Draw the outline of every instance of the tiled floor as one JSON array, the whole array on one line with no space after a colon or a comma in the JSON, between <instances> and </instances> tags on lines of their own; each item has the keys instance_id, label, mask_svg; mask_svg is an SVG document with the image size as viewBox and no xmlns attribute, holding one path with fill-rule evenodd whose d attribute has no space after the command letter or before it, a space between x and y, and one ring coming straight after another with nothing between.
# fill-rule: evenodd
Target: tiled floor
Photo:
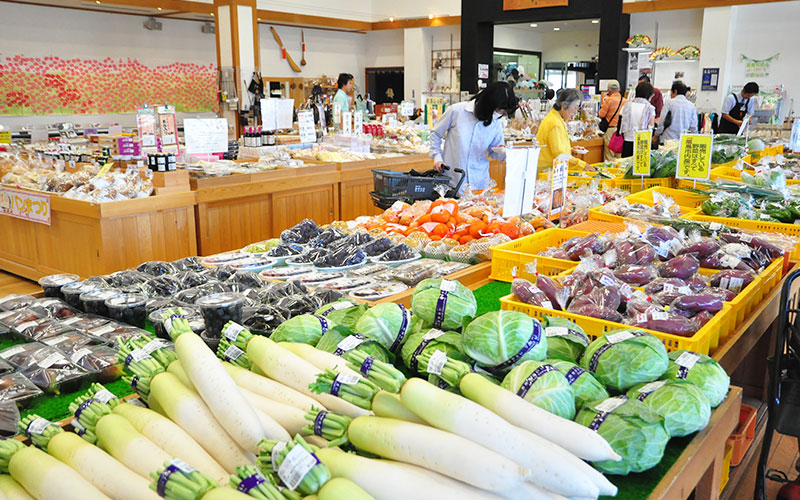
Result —
<instances>
[{"instance_id":1,"label":"tiled floor","mask_svg":"<svg viewBox=\"0 0 800 500\"><path fill-rule=\"evenodd\" d=\"M776 433L773 439L768 467L778 469L784 471L790 479L794 479L798 475L794 468L795 464L798 459L798 447L797 438L785 436ZM748 469L745 476L740 484L740 487L736 494L731 500L752 500L755 482L757 463L756 459ZM775 500L778 491L782 485L776 482L767 481L768 500Z\"/></svg>"},{"instance_id":2,"label":"tiled floor","mask_svg":"<svg viewBox=\"0 0 800 500\"><path fill-rule=\"evenodd\" d=\"M12 294L22 294L33 293L41 291L41 287L36 283L5 272L0 271L0 297Z\"/></svg>"}]
</instances>

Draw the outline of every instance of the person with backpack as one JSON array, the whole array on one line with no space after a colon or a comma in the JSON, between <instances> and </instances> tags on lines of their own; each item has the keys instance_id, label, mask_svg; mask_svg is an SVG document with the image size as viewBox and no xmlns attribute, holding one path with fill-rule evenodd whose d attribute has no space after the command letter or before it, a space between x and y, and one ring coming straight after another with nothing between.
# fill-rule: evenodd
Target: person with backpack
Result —
<instances>
[{"instance_id":1,"label":"person with backpack","mask_svg":"<svg viewBox=\"0 0 800 500\"><path fill-rule=\"evenodd\" d=\"M598 128L604 133L604 147L603 151L604 157L604 161L612 161L620 156L609 149L609 142L616 131L620 114L621 108L627 101L622 95L620 91L620 83L616 80L609 80L608 85L608 92L604 99L600 110L597 117L602 118Z\"/></svg>"},{"instance_id":2,"label":"person with backpack","mask_svg":"<svg viewBox=\"0 0 800 500\"><path fill-rule=\"evenodd\" d=\"M718 133L733 134L737 134L743 122L744 118L747 114L753 115L754 111L755 103L753 98L759 93L759 85L755 82L748 82L739 93L728 95L723 104L721 117L717 131Z\"/></svg>"}]
</instances>

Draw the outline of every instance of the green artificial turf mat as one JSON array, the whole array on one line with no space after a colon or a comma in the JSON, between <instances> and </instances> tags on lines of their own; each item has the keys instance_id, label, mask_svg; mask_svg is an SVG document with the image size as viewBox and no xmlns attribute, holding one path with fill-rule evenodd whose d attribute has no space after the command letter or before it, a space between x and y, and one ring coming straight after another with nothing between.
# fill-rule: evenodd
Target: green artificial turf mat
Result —
<instances>
[{"instance_id":1,"label":"green artificial turf mat","mask_svg":"<svg viewBox=\"0 0 800 500\"><path fill-rule=\"evenodd\" d=\"M646 499L653 491L692 440L694 435L681 438L674 438L669 441L665 450L664 456L659 464L654 468L642 473L633 473L626 476L608 476L609 480L620 489L614 500L639 500ZM477 315L501 309L499 299L511 293L511 283L493 281L473 291L478 304ZM613 497L600 497L606 499L610 499Z\"/></svg>"},{"instance_id":2,"label":"green artificial turf mat","mask_svg":"<svg viewBox=\"0 0 800 500\"><path fill-rule=\"evenodd\" d=\"M72 402L78 397L86 393L88 388L82 390L59 395L47 395L37 404L32 407L20 412L22 418L30 414L34 414L52 421L58 421L70 416L69 405ZM111 392L121 398L134 392L131 387L120 379L103 385Z\"/></svg>"}]
</instances>

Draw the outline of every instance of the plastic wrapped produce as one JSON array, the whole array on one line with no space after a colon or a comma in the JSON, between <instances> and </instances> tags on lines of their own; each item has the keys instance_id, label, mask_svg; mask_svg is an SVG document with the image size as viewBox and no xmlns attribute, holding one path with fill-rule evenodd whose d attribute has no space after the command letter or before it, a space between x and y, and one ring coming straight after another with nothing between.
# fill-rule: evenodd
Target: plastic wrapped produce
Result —
<instances>
[{"instance_id":1,"label":"plastic wrapped produce","mask_svg":"<svg viewBox=\"0 0 800 500\"><path fill-rule=\"evenodd\" d=\"M650 283L654 278L655 273L652 267L636 265L627 265L616 269L613 274L618 279L631 285L641 286Z\"/></svg>"},{"instance_id":2,"label":"plastic wrapped produce","mask_svg":"<svg viewBox=\"0 0 800 500\"><path fill-rule=\"evenodd\" d=\"M393 262L404 261L418 257L419 255L412 250L406 243L400 243L379 256L376 260L378 262L385 262L389 263Z\"/></svg>"},{"instance_id":3,"label":"plastic wrapped produce","mask_svg":"<svg viewBox=\"0 0 800 500\"><path fill-rule=\"evenodd\" d=\"M266 255L270 257L277 257L277 258L294 256L303 253L303 247L299 245L293 244L283 244L276 246L269 250Z\"/></svg>"},{"instance_id":4,"label":"plastic wrapped produce","mask_svg":"<svg viewBox=\"0 0 800 500\"><path fill-rule=\"evenodd\" d=\"M56 336L42 339L41 342L57 349L63 352L70 351L89 344L98 344L98 341L89 336L76 331L69 330Z\"/></svg>"},{"instance_id":5,"label":"plastic wrapped produce","mask_svg":"<svg viewBox=\"0 0 800 500\"><path fill-rule=\"evenodd\" d=\"M95 290L99 290L103 288L108 288L108 285L98 285L97 283L84 281L82 282L72 283L62 287L61 292L66 302L72 307L77 309L81 309L82 305L80 301L80 295L85 292Z\"/></svg>"},{"instance_id":6,"label":"plastic wrapped produce","mask_svg":"<svg viewBox=\"0 0 800 500\"><path fill-rule=\"evenodd\" d=\"M132 325L141 328L145 328L147 319L146 308L147 297L142 294L123 294L107 299L105 304L110 318L114 320Z\"/></svg>"},{"instance_id":7,"label":"plastic wrapped produce","mask_svg":"<svg viewBox=\"0 0 800 500\"><path fill-rule=\"evenodd\" d=\"M170 334L172 318L171 316L175 307L169 307L153 311L148 316L150 321L153 325L156 336L163 339L172 339ZM202 333L205 329L205 323L199 310L192 308L181 307L183 314L179 316L187 320L194 333Z\"/></svg>"},{"instance_id":8,"label":"plastic wrapped produce","mask_svg":"<svg viewBox=\"0 0 800 500\"><path fill-rule=\"evenodd\" d=\"M360 300L373 301L388 297L409 289L408 285L400 282L390 281L376 281L369 285L352 290L347 294L352 298Z\"/></svg>"},{"instance_id":9,"label":"plastic wrapped produce","mask_svg":"<svg viewBox=\"0 0 800 500\"><path fill-rule=\"evenodd\" d=\"M252 271L242 270L237 270L233 275L228 278L228 282L236 283L245 288L252 288L256 289L263 286L263 282L258 278L258 274Z\"/></svg>"},{"instance_id":10,"label":"plastic wrapped produce","mask_svg":"<svg viewBox=\"0 0 800 500\"><path fill-rule=\"evenodd\" d=\"M77 332L68 325L66 325L61 321L50 319L46 319L40 321L33 325L17 333L35 341L43 341L47 339L59 336L69 332Z\"/></svg>"},{"instance_id":11,"label":"plastic wrapped produce","mask_svg":"<svg viewBox=\"0 0 800 500\"><path fill-rule=\"evenodd\" d=\"M432 241L423 248L421 252L423 256L427 258L444 260L448 257L449 253L454 247L458 246L457 240L447 239L436 241Z\"/></svg>"},{"instance_id":12,"label":"plastic wrapped produce","mask_svg":"<svg viewBox=\"0 0 800 500\"><path fill-rule=\"evenodd\" d=\"M163 275L149 280L144 284L144 291L150 296L155 296L166 297L171 296L178 292L181 288L180 284L174 277L167 275Z\"/></svg>"},{"instance_id":13,"label":"plastic wrapped produce","mask_svg":"<svg viewBox=\"0 0 800 500\"><path fill-rule=\"evenodd\" d=\"M738 293L740 291L749 285L755 279L755 275L751 272L747 271L730 270L726 270L713 274L709 281L709 286L730 290Z\"/></svg>"},{"instance_id":14,"label":"plastic wrapped produce","mask_svg":"<svg viewBox=\"0 0 800 500\"><path fill-rule=\"evenodd\" d=\"M564 318L548 316L545 316L542 322L548 342L547 359L557 359L574 362L578 359L590 342L590 340L581 327L575 323Z\"/></svg>"},{"instance_id":15,"label":"plastic wrapped produce","mask_svg":"<svg viewBox=\"0 0 800 500\"><path fill-rule=\"evenodd\" d=\"M108 275L105 279L113 287L121 289L143 284L144 283L152 278L150 275L133 270L124 270Z\"/></svg>"},{"instance_id":16,"label":"plastic wrapped produce","mask_svg":"<svg viewBox=\"0 0 800 500\"><path fill-rule=\"evenodd\" d=\"M723 301L719 297L709 294L695 294L691 295L686 295L678 298L671 304L671 308L685 311L693 315L702 311L706 311L711 313L715 313L721 310L723 306Z\"/></svg>"},{"instance_id":17,"label":"plastic wrapped produce","mask_svg":"<svg viewBox=\"0 0 800 500\"><path fill-rule=\"evenodd\" d=\"M391 240L385 237L383 238L376 239L364 246L363 249L369 257L375 257L382 254L391 248L393 244Z\"/></svg>"},{"instance_id":18,"label":"plastic wrapped produce","mask_svg":"<svg viewBox=\"0 0 800 500\"><path fill-rule=\"evenodd\" d=\"M108 344L117 345L118 341L141 336L147 336L148 332L135 326L127 325L113 321L109 321L102 325L88 330L86 333Z\"/></svg>"},{"instance_id":19,"label":"plastic wrapped produce","mask_svg":"<svg viewBox=\"0 0 800 500\"><path fill-rule=\"evenodd\" d=\"M9 402L14 403L20 408L27 408L44 398L44 392L40 389L24 375L20 373L10 373L5 375L0 376L0 402L6 403Z\"/></svg>"},{"instance_id":20,"label":"plastic wrapped produce","mask_svg":"<svg viewBox=\"0 0 800 500\"><path fill-rule=\"evenodd\" d=\"M109 346L101 345L86 345L69 349L56 346L73 364L82 368L88 372L96 374L100 382L107 382L115 380L122 376L123 371L121 366L117 359L117 349Z\"/></svg>"},{"instance_id":21,"label":"plastic wrapped produce","mask_svg":"<svg viewBox=\"0 0 800 500\"><path fill-rule=\"evenodd\" d=\"M236 272L236 269L229 265L220 265L213 268L204 270L202 273L209 278L210 281L225 281Z\"/></svg>"},{"instance_id":22,"label":"plastic wrapped produce","mask_svg":"<svg viewBox=\"0 0 800 500\"><path fill-rule=\"evenodd\" d=\"M331 227L324 230L317 236L310 241L309 245L313 247L327 247L333 242L347 236L345 232L338 228Z\"/></svg>"},{"instance_id":23,"label":"plastic wrapped produce","mask_svg":"<svg viewBox=\"0 0 800 500\"><path fill-rule=\"evenodd\" d=\"M50 317L58 319L65 319L73 316L80 312L70 306L64 301L60 299L49 297L44 297L46 298L38 299L29 309L40 312L44 311Z\"/></svg>"},{"instance_id":24,"label":"plastic wrapped produce","mask_svg":"<svg viewBox=\"0 0 800 500\"><path fill-rule=\"evenodd\" d=\"M661 314L657 313L647 315L643 321L638 321L635 325L647 329L680 336L689 337L693 335L700 327L698 323L692 319L676 314L672 314L665 312Z\"/></svg>"},{"instance_id":25,"label":"plastic wrapped produce","mask_svg":"<svg viewBox=\"0 0 800 500\"><path fill-rule=\"evenodd\" d=\"M305 219L293 227L282 232L280 238L283 243L299 243L304 244L309 242L318 236L322 231L316 223L309 219Z\"/></svg>"},{"instance_id":26,"label":"plastic wrapped produce","mask_svg":"<svg viewBox=\"0 0 800 500\"><path fill-rule=\"evenodd\" d=\"M118 296L122 294L120 290L112 288L104 289L84 292L80 295L81 307L82 310L87 313L108 317L108 309L105 304L108 299Z\"/></svg>"},{"instance_id":27,"label":"plastic wrapped produce","mask_svg":"<svg viewBox=\"0 0 800 500\"><path fill-rule=\"evenodd\" d=\"M82 384L87 381L87 372L72 363L57 349L38 343L31 343L10 347L0 351L0 356L18 367L19 372L26 377L38 387L47 393L58 394L72 392L79 389Z\"/></svg>"},{"instance_id":28,"label":"plastic wrapped produce","mask_svg":"<svg viewBox=\"0 0 800 500\"><path fill-rule=\"evenodd\" d=\"M231 321L241 324L242 320L242 309L244 305L244 298L241 294L229 292L210 295L202 298L196 301L196 305L200 308L206 327L205 334L210 338L218 338L225 324Z\"/></svg>"},{"instance_id":29,"label":"plastic wrapped produce","mask_svg":"<svg viewBox=\"0 0 800 500\"><path fill-rule=\"evenodd\" d=\"M679 255L669 260L658 267L658 275L665 278L677 278L685 280L691 277L698 271L700 266L699 263L695 257L691 255Z\"/></svg>"},{"instance_id":30,"label":"plastic wrapped produce","mask_svg":"<svg viewBox=\"0 0 800 500\"><path fill-rule=\"evenodd\" d=\"M554 308L553 304L545 293L535 285L529 281L524 279L517 278L512 281L512 292L521 302L539 307L550 309Z\"/></svg>"},{"instance_id":31,"label":"plastic wrapped produce","mask_svg":"<svg viewBox=\"0 0 800 500\"><path fill-rule=\"evenodd\" d=\"M376 274L387 271L389 268L389 266L382 264L368 264L358 268L353 269L347 272L352 276L361 277L371 277Z\"/></svg>"},{"instance_id":32,"label":"plastic wrapped produce","mask_svg":"<svg viewBox=\"0 0 800 500\"><path fill-rule=\"evenodd\" d=\"M55 297L62 298L61 289L63 286L68 284L78 282L80 278L75 274L56 274L43 277L38 282L44 292L45 297Z\"/></svg>"},{"instance_id":33,"label":"plastic wrapped produce","mask_svg":"<svg viewBox=\"0 0 800 500\"><path fill-rule=\"evenodd\" d=\"M680 255L693 254L700 258L710 254L714 253L720 249L720 245L715 239L704 237L699 240L686 246L680 251Z\"/></svg>"},{"instance_id":34,"label":"plastic wrapped produce","mask_svg":"<svg viewBox=\"0 0 800 500\"><path fill-rule=\"evenodd\" d=\"M650 227L644 234L644 238L650 243L659 257L666 260L671 259L678 255L684 246L680 233L671 227L665 226Z\"/></svg>"},{"instance_id":35,"label":"plastic wrapped produce","mask_svg":"<svg viewBox=\"0 0 800 500\"><path fill-rule=\"evenodd\" d=\"M737 257L728 254L721 250L720 251L704 256L700 261L701 267L715 269L732 269L751 272L754 272L754 269Z\"/></svg>"},{"instance_id":36,"label":"plastic wrapped produce","mask_svg":"<svg viewBox=\"0 0 800 500\"><path fill-rule=\"evenodd\" d=\"M161 261L152 261L150 262L145 262L138 266L136 270L143 273L154 277L159 276L166 274L171 274L176 272L176 270L170 263Z\"/></svg>"},{"instance_id":37,"label":"plastic wrapped produce","mask_svg":"<svg viewBox=\"0 0 800 500\"><path fill-rule=\"evenodd\" d=\"M252 333L257 335L270 336L275 329L286 320L275 307L267 305L263 305L255 308L245 308L243 311L243 320L242 325L246 327Z\"/></svg>"},{"instance_id":38,"label":"plastic wrapped produce","mask_svg":"<svg viewBox=\"0 0 800 500\"><path fill-rule=\"evenodd\" d=\"M178 271L199 271L203 270L203 266L200 263L197 257L188 257L171 262L172 266Z\"/></svg>"},{"instance_id":39,"label":"plastic wrapped produce","mask_svg":"<svg viewBox=\"0 0 800 500\"><path fill-rule=\"evenodd\" d=\"M437 268L437 261L430 259L423 259L408 263L403 264L393 269L390 273L391 278L410 286L414 286L426 279L435 277Z\"/></svg>"},{"instance_id":40,"label":"plastic wrapped produce","mask_svg":"<svg viewBox=\"0 0 800 500\"><path fill-rule=\"evenodd\" d=\"M637 383L648 382L658 379L667 370L668 360L667 353L663 343L649 333L634 329L625 329L616 331L599 337L589 345L580 361L580 366L594 374L603 383L610 388L619 391L626 390Z\"/></svg>"},{"instance_id":41,"label":"plastic wrapped produce","mask_svg":"<svg viewBox=\"0 0 800 500\"><path fill-rule=\"evenodd\" d=\"M36 301L36 298L30 295L10 295L0 299L0 310L5 311L10 311L20 309L28 306L32 304Z\"/></svg>"},{"instance_id":42,"label":"plastic wrapped produce","mask_svg":"<svg viewBox=\"0 0 800 500\"><path fill-rule=\"evenodd\" d=\"M683 279L671 277L672 278L657 278L644 286L644 291L648 294L653 295L662 291L665 287L674 289L678 289L682 287L686 287L687 283Z\"/></svg>"}]
</instances>

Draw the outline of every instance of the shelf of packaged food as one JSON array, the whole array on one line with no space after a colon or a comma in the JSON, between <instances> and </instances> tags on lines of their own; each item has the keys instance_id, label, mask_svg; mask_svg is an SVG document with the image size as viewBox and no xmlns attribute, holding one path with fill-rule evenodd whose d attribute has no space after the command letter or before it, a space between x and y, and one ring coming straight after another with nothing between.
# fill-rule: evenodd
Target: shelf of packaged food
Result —
<instances>
[{"instance_id":1,"label":"shelf of packaged food","mask_svg":"<svg viewBox=\"0 0 800 500\"><path fill-rule=\"evenodd\" d=\"M100 203L69 199L50 194L51 225L0 215L0 233L14 236L0 239L0 269L34 280L50 274L69 272L84 276L101 275L120 269L133 267L146 260L172 260L197 253L197 244L195 235L194 192L185 192L134 199Z\"/></svg>"}]
</instances>

